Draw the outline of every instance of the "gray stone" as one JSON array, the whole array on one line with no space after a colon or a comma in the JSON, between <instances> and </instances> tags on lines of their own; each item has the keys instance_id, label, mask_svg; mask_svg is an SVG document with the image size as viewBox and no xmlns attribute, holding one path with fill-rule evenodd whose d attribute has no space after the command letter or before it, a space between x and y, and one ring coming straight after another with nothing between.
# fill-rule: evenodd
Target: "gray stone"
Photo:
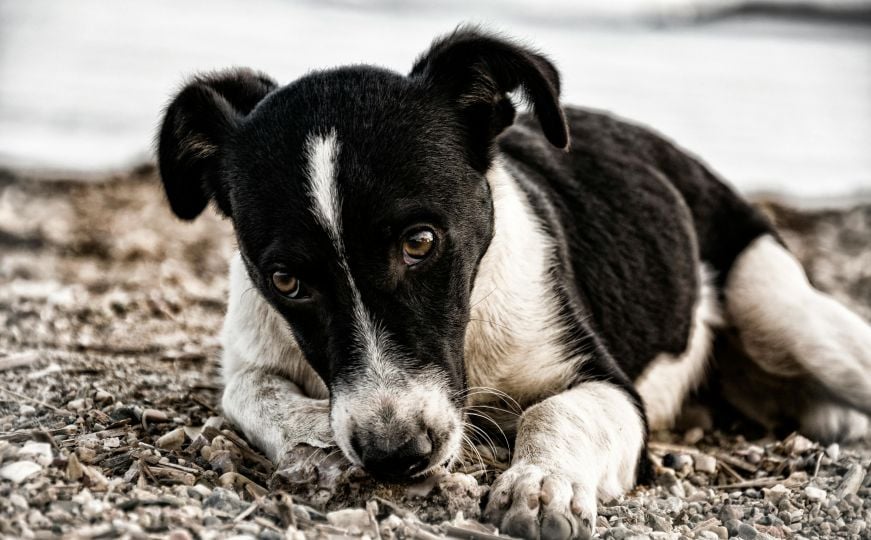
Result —
<instances>
[{"instance_id":1,"label":"gray stone","mask_svg":"<svg viewBox=\"0 0 871 540\"><path fill-rule=\"evenodd\" d=\"M741 522L735 519L731 519L724 522L724 524L730 536L737 536L738 532Z\"/></svg>"},{"instance_id":2,"label":"gray stone","mask_svg":"<svg viewBox=\"0 0 871 540\"><path fill-rule=\"evenodd\" d=\"M268 528L264 528L258 535L258 540L281 540L285 537L279 533L273 530Z\"/></svg>"},{"instance_id":3,"label":"gray stone","mask_svg":"<svg viewBox=\"0 0 871 540\"><path fill-rule=\"evenodd\" d=\"M726 522L730 520L740 521L744 516L744 507L736 505L724 505L721 509L719 513L719 518L722 522Z\"/></svg>"},{"instance_id":4,"label":"gray stone","mask_svg":"<svg viewBox=\"0 0 871 540\"><path fill-rule=\"evenodd\" d=\"M215 487L212 492L203 502L203 508L211 508L232 514L237 514L246 508L248 504L240 500L239 496L235 493L223 488Z\"/></svg>"},{"instance_id":5,"label":"gray stone","mask_svg":"<svg viewBox=\"0 0 871 540\"><path fill-rule=\"evenodd\" d=\"M607 534L606 538L610 538L614 540L625 540L629 536L630 532L628 529L622 526L618 526L610 529Z\"/></svg>"},{"instance_id":6,"label":"gray stone","mask_svg":"<svg viewBox=\"0 0 871 540\"><path fill-rule=\"evenodd\" d=\"M647 515L647 523L654 531L663 532L672 532L673 529L671 521L667 517L651 513Z\"/></svg>"},{"instance_id":7,"label":"gray stone","mask_svg":"<svg viewBox=\"0 0 871 540\"><path fill-rule=\"evenodd\" d=\"M737 535L741 538L745 540L754 540L759 534L757 530L751 525L747 523L741 523L738 528Z\"/></svg>"},{"instance_id":8,"label":"gray stone","mask_svg":"<svg viewBox=\"0 0 871 540\"><path fill-rule=\"evenodd\" d=\"M687 454L675 453L668 453L663 456L662 462L663 466L671 468L677 471L680 471L691 466L694 460Z\"/></svg>"}]
</instances>

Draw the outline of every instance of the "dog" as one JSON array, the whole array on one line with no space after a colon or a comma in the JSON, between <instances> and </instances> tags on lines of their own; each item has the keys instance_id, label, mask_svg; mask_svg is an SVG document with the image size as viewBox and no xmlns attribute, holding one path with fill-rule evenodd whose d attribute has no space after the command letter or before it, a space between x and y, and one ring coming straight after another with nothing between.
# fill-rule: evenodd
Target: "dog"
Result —
<instances>
[{"instance_id":1,"label":"dog","mask_svg":"<svg viewBox=\"0 0 871 540\"><path fill-rule=\"evenodd\" d=\"M496 427L513 437L513 461L492 487L483 516L508 534L525 538L588 538L594 530L597 501L620 496L651 470L645 447L649 430L672 426L687 396L708 379L714 338L730 335L753 365L754 380L801 385L809 397L755 409L752 386L743 382L744 369L732 370L727 398L768 426L790 421L810 436L831 441L867 436L871 409L871 329L863 319L812 286L768 219L696 159L654 132L599 112L561 105L559 72L544 55L509 39L470 26L437 39L406 75L367 65L313 72L285 86L247 68L194 76L169 103L158 136L159 171L172 212L185 221L194 219L211 203L234 224L239 250L231 261L228 309L222 335L225 415L276 464L298 445L338 446L346 458L380 480L392 482L423 476L458 459L467 426ZM517 115L513 93L523 94L533 113Z\"/></svg>"}]
</instances>

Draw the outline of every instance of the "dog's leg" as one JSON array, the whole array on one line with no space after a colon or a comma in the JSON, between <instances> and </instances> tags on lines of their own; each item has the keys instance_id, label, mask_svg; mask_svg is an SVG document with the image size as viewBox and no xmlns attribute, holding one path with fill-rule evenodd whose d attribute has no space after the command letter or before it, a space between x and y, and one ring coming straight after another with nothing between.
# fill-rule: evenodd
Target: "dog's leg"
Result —
<instances>
[{"instance_id":1,"label":"dog's leg","mask_svg":"<svg viewBox=\"0 0 871 540\"><path fill-rule=\"evenodd\" d=\"M308 398L297 385L284 377L256 368L238 370L227 378L222 404L225 415L240 428L250 442L259 448L275 463L279 463L286 454L300 444L321 448L326 448L333 445L329 417L329 401Z\"/></svg>"},{"instance_id":2,"label":"dog's leg","mask_svg":"<svg viewBox=\"0 0 871 540\"><path fill-rule=\"evenodd\" d=\"M281 319L260 295L249 279L241 258L238 254L231 262L229 304L221 338L223 347L222 365L225 384L222 406L225 415L259 448L275 463L280 463L288 452L302 444L323 449L334 444L330 427L328 393L326 388L305 360L291 333Z\"/></svg>"},{"instance_id":3,"label":"dog's leg","mask_svg":"<svg viewBox=\"0 0 871 540\"><path fill-rule=\"evenodd\" d=\"M826 387L830 394L866 414L871 413L871 327L857 315L829 296L815 289L809 282L801 266L794 256L771 236L763 236L754 241L738 258L728 276L725 289L725 302L728 315L738 332L741 343L749 356L764 370L778 376L810 375Z\"/></svg>"},{"instance_id":4,"label":"dog's leg","mask_svg":"<svg viewBox=\"0 0 871 540\"><path fill-rule=\"evenodd\" d=\"M503 533L524 538L588 538L592 536L596 518L597 500L606 500L620 495L634 485L640 456L645 442L645 425L638 408L626 391L609 382L583 382L568 390L549 398L527 409L520 419L512 464L494 483L485 515L487 520L499 526Z\"/></svg>"}]
</instances>

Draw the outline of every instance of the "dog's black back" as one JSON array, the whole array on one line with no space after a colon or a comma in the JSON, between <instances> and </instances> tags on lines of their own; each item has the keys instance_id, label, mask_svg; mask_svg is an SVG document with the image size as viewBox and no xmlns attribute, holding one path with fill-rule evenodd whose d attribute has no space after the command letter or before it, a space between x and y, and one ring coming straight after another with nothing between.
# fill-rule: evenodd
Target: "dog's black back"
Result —
<instances>
[{"instance_id":1,"label":"dog's black back","mask_svg":"<svg viewBox=\"0 0 871 540\"><path fill-rule=\"evenodd\" d=\"M550 233L562 241L556 273L576 284L578 297L564 287L560 292L566 302L582 302L582 311L591 314L593 326L626 374L633 380L660 353L679 354L686 349L699 288L699 264L703 261L711 267L714 281L721 282L736 256L756 237L772 230L769 222L701 164L655 133L599 112L577 108L565 108L571 135L570 153L553 148L541 135L532 117L524 116L498 141L509 163L520 171L529 196Z\"/></svg>"}]
</instances>

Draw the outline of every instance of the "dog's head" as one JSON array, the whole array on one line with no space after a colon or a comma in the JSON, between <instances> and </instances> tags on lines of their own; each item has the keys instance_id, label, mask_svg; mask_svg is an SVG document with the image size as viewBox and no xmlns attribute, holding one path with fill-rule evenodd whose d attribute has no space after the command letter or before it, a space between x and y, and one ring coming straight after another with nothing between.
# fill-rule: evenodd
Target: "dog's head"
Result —
<instances>
[{"instance_id":1,"label":"dog's head","mask_svg":"<svg viewBox=\"0 0 871 540\"><path fill-rule=\"evenodd\" d=\"M548 139L557 147L567 146L567 128L558 102L559 84L557 70L543 56L501 39L464 28L436 42L406 76L367 65L315 72L281 88L266 76L243 69L199 76L182 89L168 107L159 136L159 168L170 205L179 218L194 219L211 200L233 222L241 252L251 278L261 294L286 321L307 359L330 390L334 438L347 457L380 478L399 479L421 474L456 457L462 436L465 381L464 340L475 273L493 234L493 208L486 174L495 155L495 137L514 121L515 110L507 94L520 88L531 102Z\"/></svg>"}]
</instances>

